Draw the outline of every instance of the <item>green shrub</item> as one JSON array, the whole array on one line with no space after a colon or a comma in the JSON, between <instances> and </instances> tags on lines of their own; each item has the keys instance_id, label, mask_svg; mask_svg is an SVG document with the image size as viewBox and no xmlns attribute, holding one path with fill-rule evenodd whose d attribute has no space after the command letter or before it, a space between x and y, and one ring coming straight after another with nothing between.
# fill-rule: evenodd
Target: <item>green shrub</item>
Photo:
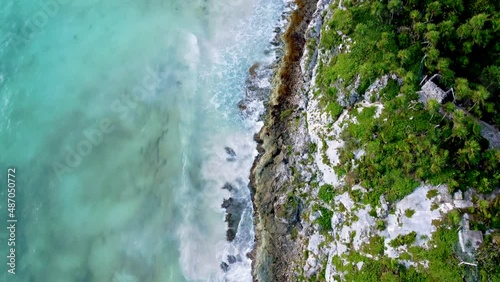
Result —
<instances>
[{"instance_id":1,"label":"green shrub","mask_svg":"<svg viewBox=\"0 0 500 282\"><path fill-rule=\"evenodd\" d=\"M380 219L376 221L376 226L377 230L382 231L386 229L387 225L386 221L381 219Z\"/></svg>"},{"instance_id":2,"label":"green shrub","mask_svg":"<svg viewBox=\"0 0 500 282\"><path fill-rule=\"evenodd\" d=\"M316 153L317 151L317 144L313 142L309 143L309 153L312 154Z\"/></svg>"},{"instance_id":3,"label":"green shrub","mask_svg":"<svg viewBox=\"0 0 500 282\"><path fill-rule=\"evenodd\" d=\"M415 211L416 210L410 209L406 209L405 212L405 216L408 218L410 218L414 215Z\"/></svg>"},{"instance_id":4,"label":"green shrub","mask_svg":"<svg viewBox=\"0 0 500 282\"><path fill-rule=\"evenodd\" d=\"M385 248L384 243L384 238L380 236L376 235L377 236L370 237L369 242L363 246L363 251L374 256L382 256L384 253Z\"/></svg>"},{"instance_id":5,"label":"green shrub","mask_svg":"<svg viewBox=\"0 0 500 282\"><path fill-rule=\"evenodd\" d=\"M320 227L320 230L324 232L331 231L332 229L331 223L331 219L333 215L332 211L319 205L314 205L313 207L313 211L318 211L321 215L316 220Z\"/></svg>"},{"instance_id":6,"label":"green shrub","mask_svg":"<svg viewBox=\"0 0 500 282\"><path fill-rule=\"evenodd\" d=\"M438 195L438 190L434 189L432 189L428 191L426 195L427 199L431 199L436 196Z\"/></svg>"},{"instance_id":7,"label":"green shrub","mask_svg":"<svg viewBox=\"0 0 500 282\"><path fill-rule=\"evenodd\" d=\"M409 245L408 246L412 244L416 241L416 237L417 235L415 231L413 231L409 233L404 235L399 235L394 239L389 242L389 245L394 248L405 245Z\"/></svg>"},{"instance_id":8,"label":"green shrub","mask_svg":"<svg viewBox=\"0 0 500 282\"><path fill-rule=\"evenodd\" d=\"M343 107L339 104L336 102L330 102L327 107L326 109L327 113L329 113L333 120L337 120L340 115L341 115L343 111Z\"/></svg>"},{"instance_id":9,"label":"green shrub","mask_svg":"<svg viewBox=\"0 0 500 282\"><path fill-rule=\"evenodd\" d=\"M324 201L326 203L330 203L333 199L335 195L334 192L334 188L333 186L328 184L325 184L321 186L318 193L318 197Z\"/></svg>"},{"instance_id":10,"label":"green shrub","mask_svg":"<svg viewBox=\"0 0 500 282\"><path fill-rule=\"evenodd\" d=\"M380 91L380 95L381 101L389 101L393 99L398 95L400 91L400 87L397 81L392 79L389 79L387 85Z\"/></svg>"}]
</instances>

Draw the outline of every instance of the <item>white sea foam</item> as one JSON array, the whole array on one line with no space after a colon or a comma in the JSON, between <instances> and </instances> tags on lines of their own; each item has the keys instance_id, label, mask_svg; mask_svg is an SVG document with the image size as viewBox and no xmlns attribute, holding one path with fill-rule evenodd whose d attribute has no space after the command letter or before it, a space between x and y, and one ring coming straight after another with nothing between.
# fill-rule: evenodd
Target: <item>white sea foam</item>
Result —
<instances>
[{"instance_id":1,"label":"white sea foam","mask_svg":"<svg viewBox=\"0 0 500 282\"><path fill-rule=\"evenodd\" d=\"M181 243L181 263L184 274L189 280L230 281L251 281L251 260L246 256L253 248L254 235L252 214L253 210L248 185L250 168L257 153L253 135L262 125L258 117L264 110L263 101L255 99L248 106L254 108L253 115L241 120L236 104L245 94L245 81L248 75L248 68L257 61L270 63L273 54L264 55L264 50L268 45L273 35L273 28L280 14L281 3L263 1L249 2L241 3L240 11L247 10L230 25L225 18L224 25L229 27L222 33L216 29L215 36L207 41L197 41L203 47L203 61L200 70L201 83L207 86L210 94L204 102L204 115L211 116L210 121L202 122L201 128L214 130L212 135L199 143L201 156L199 190L204 201L197 202L204 208L186 205L186 214L184 223L180 225ZM222 199L230 197L241 201L245 204L234 240L230 242L225 240L224 211L221 207ZM189 222L199 210L221 214L218 222L211 222L211 233L203 232L203 227ZM204 245L203 250L208 251L207 245L215 246L216 260L210 251L205 254L200 254L199 244ZM225 146L234 150L236 157L230 161ZM263 87L270 86L270 77L262 79L260 83ZM221 188L227 183L234 187L231 193ZM227 264L227 272L222 271L221 263ZM216 120L220 121L213 125Z\"/></svg>"}]
</instances>

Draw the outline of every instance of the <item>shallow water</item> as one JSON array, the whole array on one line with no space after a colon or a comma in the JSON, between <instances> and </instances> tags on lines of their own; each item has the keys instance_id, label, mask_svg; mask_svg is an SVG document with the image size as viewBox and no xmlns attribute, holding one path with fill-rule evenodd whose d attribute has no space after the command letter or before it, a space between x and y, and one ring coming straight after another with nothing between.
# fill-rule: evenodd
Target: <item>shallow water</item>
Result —
<instances>
[{"instance_id":1,"label":"shallow water","mask_svg":"<svg viewBox=\"0 0 500 282\"><path fill-rule=\"evenodd\" d=\"M245 81L251 64L272 60L273 54L266 52L283 8L282 0L235 0L228 4L221 0L86 0L54 0L43 6L27 0L6 0L0 8L0 125L0 170L3 184L8 167L16 167L16 275L6 273L8 229L0 227L1 281L250 281L250 260L244 256L253 246L252 210L247 187L250 168L256 153L252 137L258 125L254 118L243 119L236 105L245 94ZM220 187L229 182L237 189L236 197L245 199L247 203L236 239L230 243L225 240L224 212L221 208L222 199L230 195ZM0 216L4 225L8 216L6 185L2 184L0 195ZM238 259L225 273L219 266L232 254ZM229 162L225 147L233 148L237 160Z\"/></svg>"}]
</instances>

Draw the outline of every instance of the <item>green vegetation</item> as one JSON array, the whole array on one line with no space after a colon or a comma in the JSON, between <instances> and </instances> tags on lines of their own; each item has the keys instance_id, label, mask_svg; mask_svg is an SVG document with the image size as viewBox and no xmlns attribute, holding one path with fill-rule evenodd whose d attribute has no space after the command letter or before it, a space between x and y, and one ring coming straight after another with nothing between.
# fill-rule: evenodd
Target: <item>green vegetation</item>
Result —
<instances>
[{"instance_id":1,"label":"green vegetation","mask_svg":"<svg viewBox=\"0 0 500 282\"><path fill-rule=\"evenodd\" d=\"M320 215L316 220L320 227L323 232L332 230L331 223L331 219L333 215L332 211L326 208L319 205L314 205L312 209L313 209L314 212L318 212L321 214Z\"/></svg>"},{"instance_id":2,"label":"green vegetation","mask_svg":"<svg viewBox=\"0 0 500 282\"><path fill-rule=\"evenodd\" d=\"M500 124L500 2L496 0L443 0L439 1L397 0L348 0L342 2L346 9L338 9L338 3L331 7L333 14L325 23L319 47L334 54L329 62L320 62L317 80L320 106L336 120L346 109L357 122L347 121L341 136L345 143L339 154L340 163L334 170L343 176L353 199L376 207L382 194L389 203L393 203L414 191L423 182L434 184L447 184L450 192L473 188L482 193L489 193L500 186L500 150L489 148L489 142L482 137L478 120L485 121L498 128ZM429 249L413 245L417 238L415 232L399 236L388 244L393 247L406 246L407 252L400 257L416 262L428 262L428 268L421 265L406 267L396 260L384 256L384 243L382 238L374 236L363 246L362 251L375 257L368 258L357 252L349 252L342 257L333 257L333 263L338 271L345 272L344 281L470 281L472 271L469 266L459 265L460 260L457 255L457 228L463 211L455 210L442 222L435 222L438 229L429 240ZM485 237L485 243L477 254L477 275L481 281L500 281L500 233L497 229ZM479 200L476 207L466 211L472 215L471 228L483 231L500 228L500 197L492 201ZM389 79L387 85L377 94L371 94L369 102L383 105L384 111L376 118L377 107L358 108L356 104L345 103L355 91L360 97L376 79L387 74L396 74L400 80ZM446 99L443 104L430 99L425 106L417 101L422 77L440 74L435 81L444 91L453 88L454 96ZM322 230L331 230L331 211L316 204L313 208L322 214L317 220ZM333 199L333 187L321 186L318 196L326 205ZM383 219L377 219L375 229L384 230L387 224ZM349 188L359 183L369 191L364 193ZM364 155L353 163L354 152L364 149ZM428 200L439 195L438 190L430 190L427 194ZM404 212L407 218L414 216L415 210L409 209ZM358 270L357 262L363 262L362 269ZM323 156L327 147L323 139ZM433 203L431 209L437 209L439 204ZM329 159L324 156L324 163L329 165ZM359 87L352 89L358 81Z\"/></svg>"},{"instance_id":3,"label":"green vegetation","mask_svg":"<svg viewBox=\"0 0 500 282\"><path fill-rule=\"evenodd\" d=\"M362 249L363 251L364 252L373 256L380 256L384 255L385 248L384 243L384 238L380 236L376 235L377 236L370 237L369 243L364 245Z\"/></svg>"},{"instance_id":4,"label":"green vegetation","mask_svg":"<svg viewBox=\"0 0 500 282\"><path fill-rule=\"evenodd\" d=\"M486 236L482 246L480 248L477 253L477 260L479 263L479 271L480 281L500 281L500 271L499 267L500 257L500 232L496 231L495 233L490 234Z\"/></svg>"},{"instance_id":5,"label":"green vegetation","mask_svg":"<svg viewBox=\"0 0 500 282\"><path fill-rule=\"evenodd\" d=\"M377 230L382 231L386 229L387 225L387 223L383 220L379 219L378 221L377 219L376 226Z\"/></svg>"},{"instance_id":6,"label":"green vegetation","mask_svg":"<svg viewBox=\"0 0 500 282\"><path fill-rule=\"evenodd\" d=\"M327 105L326 111L330 114L333 119L334 120L338 119L338 117L342 114L343 108L338 103L332 102Z\"/></svg>"},{"instance_id":7,"label":"green vegetation","mask_svg":"<svg viewBox=\"0 0 500 282\"><path fill-rule=\"evenodd\" d=\"M405 216L409 218L410 218L414 215L415 211L414 209L409 209L405 210Z\"/></svg>"},{"instance_id":8,"label":"green vegetation","mask_svg":"<svg viewBox=\"0 0 500 282\"><path fill-rule=\"evenodd\" d=\"M285 119L291 115L293 111L292 109L287 109L283 111L280 114L280 118L281 120Z\"/></svg>"},{"instance_id":9,"label":"green vegetation","mask_svg":"<svg viewBox=\"0 0 500 282\"><path fill-rule=\"evenodd\" d=\"M415 231L412 231L411 233L403 235L399 235L389 243L390 246L394 248L405 245L409 246L415 242L416 238L417 235Z\"/></svg>"},{"instance_id":10,"label":"green vegetation","mask_svg":"<svg viewBox=\"0 0 500 282\"><path fill-rule=\"evenodd\" d=\"M332 185L326 184L324 185L322 185L319 190L318 197L324 201L326 203L330 203L330 202L334 197L334 188Z\"/></svg>"},{"instance_id":11,"label":"green vegetation","mask_svg":"<svg viewBox=\"0 0 500 282\"><path fill-rule=\"evenodd\" d=\"M433 203L431 206L431 209L429 210L433 211L439 208L439 205L437 203Z\"/></svg>"},{"instance_id":12,"label":"green vegetation","mask_svg":"<svg viewBox=\"0 0 500 282\"><path fill-rule=\"evenodd\" d=\"M477 207L467 211L472 214L475 220L471 223L471 228L485 232L490 228L500 229L500 194L496 198L490 201L482 200L478 200Z\"/></svg>"},{"instance_id":13,"label":"green vegetation","mask_svg":"<svg viewBox=\"0 0 500 282\"><path fill-rule=\"evenodd\" d=\"M365 281L491 281L500 281L500 270L497 266L500 262L500 231L496 231L486 236L483 244L477 252L476 257L477 268L466 265L458 265L462 261L469 261L459 252L458 235L457 229L462 214L456 209L447 215L442 221L435 221L437 231L433 233L432 238L425 236L420 236L420 240L429 240L428 245L432 248L426 248L414 245L418 234L414 232L399 236L388 243L393 248L406 245L406 252L402 253L398 260L389 258L385 254L384 238L378 235L370 237L369 241L363 244L360 248L361 252L349 252L339 257L334 257L332 261L338 271L345 271L345 275L342 280L358 282ZM490 202L482 201L477 201L477 207L467 210L477 221L482 222L498 218L500 211L500 195ZM405 267L399 260L409 260L415 262L415 266ZM360 271L357 266L358 262L364 262ZM474 229L480 228L482 226L470 226Z\"/></svg>"},{"instance_id":14,"label":"green vegetation","mask_svg":"<svg viewBox=\"0 0 500 282\"><path fill-rule=\"evenodd\" d=\"M497 195L492 201L478 200L475 208L468 209L466 212L472 215L471 228L475 230L479 230L484 232L492 228L497 229L485 236L485 237L482 245L477 252L476 257L478 264L478 273L481 281L500 281L500 268L498 267L500 263L500 195Z\"/></svg>"},{"instance_id":15,"label":"green vegetation","mask_svg":"<svg viewBox=\"0 0 500 282\"><path fill-rule=\"evenodd\" d=\"M287 201L283 204L279 213L279 216L283 218L291 218L295 217L297 213L297 209L299 208L300 203L300 199L292 193L287 194Z\"/></svg>"},{"instance_id":16,"label":"green vegetation","mask_svg":"<svg viewBox=\"0 0 500 282\"><path fill-rule=\"evenodd\" d=\"M396 80L390 79L387 84L380 92L380 100L383 101L389 101L395 98L400 92L400 86Z\"/></svg>"},{"instance_id":17,"label":"green vegetation","mask_svg":"<svg viewBox=\"0 0 500 282\"><path fill-rule=\"evenodd\" d=\"M431 199L436 196L438 195L438 191L436 189L432 189L428 191L426 197L428 198L426 199Z\"/></svg>"},{"instance_id":18,"label":"green vegetation","mask_svg":"<svg viewBox=\"0 0 500 282\"><path fill-rule=\"evenodd\" d=\"M500 32L500 3L495 0L485 0L463 1L459 0L425 1L412 0L368 1L352 1L343 1L347 9L343 10L335 8L331 19L326 23L320 46L326 49L336 48L341 44L350 45L350 52L343 52L333 58L329 64L320 66L320 74L319 81L327 94L340 77L343 81L344 86L351 84L359 73L361 82L358 92L363 92L374 79L384 74L393 72L404 78L406 85L403 93L410 93L416 87L419 80L423 75L441 74L443 86L457 88L457 102L475 115L498 126L500 125ZM338 30L353 40L347 42L337 31Z\"/></svg>"},{"instance_id":19,"label":"green vegetation","mask_svg":"<svg viewBox=\"0 0 500 282\"><path fill-rule=\"evenodd\" d=\"M322 161L324 164L331 165L330 161L327 154L328 146L327 142L323 139L322 140L322 149L321 147L322 153Z\"/></svg>"},{"instance_id":20,"label":"green vegetation","mask_svg":"<svg viewBox=\"0 0 500 282\"><path fill-rule=\"evenodd\" d=\"M383 193L390 202L400 199L414 190L422 180L435 184L447 183L452 190L474 187L483 192L489 192L500 185L500 151L488 149L488 142L480 134L481 130L476 118L480 118L498 126L500 121L500 5L498 1L483 0L466 2L458 0L436 1L344 1L345 10L334 8L333 16L326 24L329 29L324 29L320 45L323 49L335 49L341 44L350 46L350 52L341 51L327 64L319 64L318 84L324 94L321 99L327 111L335 118L342 112L338 103L338 93L348 93L347 87L359 77L360 85L357 91L360 95L376 78L393 72L402 78L402 84L390 78L386 87L380 91L380 102L385 106L380 118L373 118L375 108L365 108L358 114L356 108L350 111L357 117L358 123L349 123L342 136L346 144L340 154L340 163L335 170L347 175L350 184L360 183L373 190L364 196L363 202L375 205ZM423 75L432 75L438 72L442 78L439 84L446 89L452 86L455 90L455 105L462 107L465 111L449 103L441 107L437 102L431 100L427 106L416 102L419 83ZM361 148L367 152L354 168L351 162L354 151Z\"/></svg>"},{"instance_id":21,"label":"green vegetation","mask_svg":"<svg viewBox=\"0 0 500 282\"><path fill-rule=\"evenodd\" d=\"M458 245L458 238L456 230L457 225L453 225L447 218L444 222L440 222L436 231L428 244L436 247L428 249L416 246L409 246L416 240L416 234L412 233L398 237L389 244L395 247L402 245L407 245L408 252L401 254L401 259L409 259L416 262L428 261L428 268L421 265L406 267L399 262L384 255L385 248L383 238L379 236L375 236L362 246L363 253L368 254L375 257L370 258L358 252L351 252L342 256L343 260L339 257L334 257L332 261L338 271L346 271L342 281L364 282L367 281L406 281L410 282L417 281L463 281L463 278L467 277L469 270L465 267L458 266L459 260L455 255ZM356 263L363 262L362 270L358 270ZM452 228L448 228L451 224ZM490 267L494 267L493 263Z\"/></svg>"},{"instance_id":22,"label":"green vegetation","mask_svg":"<svg viewBox=\"0 0 500 282\"><path fill-rule=\"evenodd\" d=\"M315 51L317 43L316 40L316 38L312 37L307 43L306 48L308 55L308 59L307 63L308 65L311 61L313 55Z\"/></svg>"},{"instance_id":23,"label":"green vegetation","mask_svg":"<svg viewBox=\"0 0 500 282\"><path fill-rule=\"evenodd\" d=\"M317 151L317 144L313 142L312 141L309 145L309 153L312 154L316 153Z\"/></svg>"}]
</instances>

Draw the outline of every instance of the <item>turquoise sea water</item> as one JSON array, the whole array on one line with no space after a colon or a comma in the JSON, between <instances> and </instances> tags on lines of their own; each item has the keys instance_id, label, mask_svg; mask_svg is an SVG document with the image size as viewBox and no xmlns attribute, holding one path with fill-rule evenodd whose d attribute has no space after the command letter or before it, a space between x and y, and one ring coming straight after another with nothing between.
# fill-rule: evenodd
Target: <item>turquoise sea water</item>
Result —
<instances>
[{"instance_id":1,"label":"turquoise sea water","mask_svg":"<svg viewBox=\"0 0 500 282\"><path fill-rule=\"evenodd\" d=\"M238 188L239 197L249 199L247 188L249 170L256 153L252 137L256 127L255 120L242 118L236 105L243 96L249 67L255 63L271 60L272 54L265 55L283 7L282 1L250 0L151 0L50 0L46 1L4 0L0 8L0 178L0 281L117 281L250 281L250 260L244 256L252 247L253 237L250 202L245 210L236 239L230 243L225 240L224 212L221 208L222 200L230 194L220 188L227 182ZM8 248L7 171L8 167L16 167L16 275L7 274ZM232 254L239 259L225 273L219 266ZM225 147L233 148L237 161L228 162Z\"/></svg>"}]
</instances>

